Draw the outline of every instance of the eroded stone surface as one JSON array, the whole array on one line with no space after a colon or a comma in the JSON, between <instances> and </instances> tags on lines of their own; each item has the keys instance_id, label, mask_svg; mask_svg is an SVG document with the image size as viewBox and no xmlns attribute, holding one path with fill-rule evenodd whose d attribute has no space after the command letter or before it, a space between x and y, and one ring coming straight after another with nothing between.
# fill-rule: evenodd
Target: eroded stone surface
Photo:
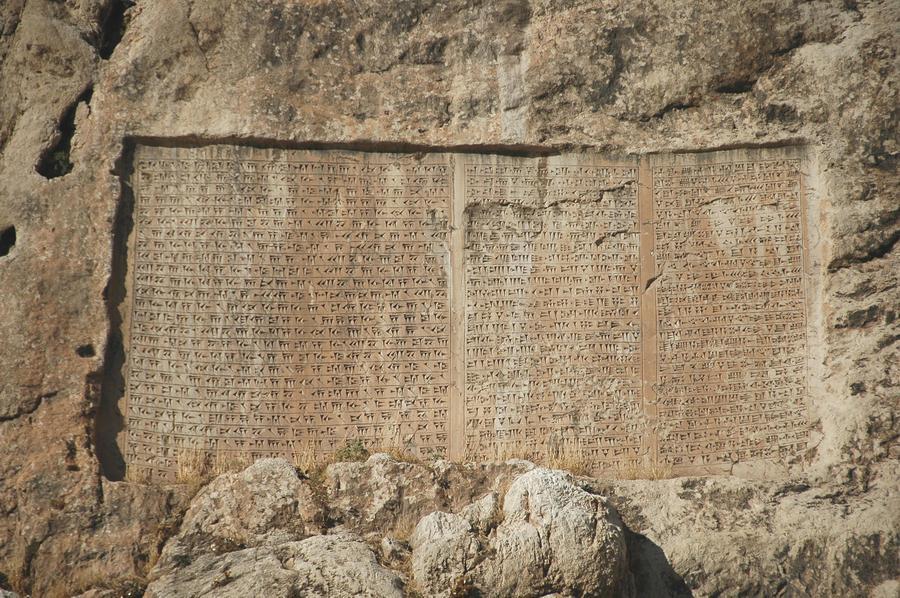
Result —
<instances>
[{"instance_id":1,"label":"eroded stone surface","mask_svg":"<svg viewBox=\"0 0 900 598\"><path fill-rule=\"evenodd\" d=\"M83 575L99 567L105 582L147 573L146 561L127 558L102 571L113 544L117 555L130 555L136 544L107 513L116 510L99 477L103 426L117 428L114 416L97 428L94 417L99 398L96 376L106 356L117 351L104 303L122 172L115 169L127 135L217 141L243 139L383 143L579 146L631 154L805 141L811 146L826 194L824 241L829 245L823 289L823 389L810 395L812 430L806 477L790 481L811 487L800 495L819 497L779 526L837 551L841 539L818 525L820 519L849 535L856 525L871 539L853 543L853 558L806 558L798 546L791 579L803 576L810 593L825 595L852 569L856 592L888 588L897 566L878 546L891 546L897 529L884 510L897 481L897 424L898 250L896 139L898 5L890 1L730 2L612 4L600 2L191 2L180 0L140 3L127 12L125 35L108 60L100 59L95 40L103 28L105 1L14 0L0 4L0 226L16 225L17 247L0 261L0 406L0 571L22 595L69 596L96 585ZM738 530L750 525L724 500L653 518L656 553L677 554L670 567L697 591L722 593L763 577L782 580L778 556L798 545L753 532L752 549L738 555L733 533L686 525L698 511L712 527L717 519ZM34 171L44 152L55 144L60 117L91 84L94 96L76 109L70 173L48 181ZM632 503L660 510L668 482L649 482ZM715 478L709 487L750 493L757 483ZM146 519L141 538L166 535L163 515ZM750 575L739 567L749 552L766 555ZM791 500L790 492L771 495L772 508ZM75 349L93 344L95 357L80 357ZM686 556L691 545L712 546L694 557ZM154 503L157 490L137 490Z\"/></svg>"},{"instance_id":2,"label":"eroded stone surface","mask_svg":"<svg viewBox=\"0 0 900 598\"><path fill-rule=\"evenodd\" d=\"M208 595L241 597L251 595L260 595L289 598L299 595L320 597L337 596L402 597L402 580L393 572L379 565L372 550L358 537L351 534L315 536L302 541L236 551L219 556L212 554L202 555L169 573L156 578L149 584L145 597L187 597Z\"/></svg>"},{"instance_id":3,"label":"eroded stone surface","mask_svg":"<svg viewBox=\"0 0 900 598\"><path fill-rule=\"evenodd\" d=\"M512 483L503 500L502 518L492 531L479 535L468 520L460 515L436 512L421 519L411 538L413 575L416 582L431 595L448 596L457 588L471 587L500 596L538 596L556 592L567 595L630 596L633 590L622 522L602 497L591 494L576 485L572 476L563 472L538 468L522 475Z\"/></svg>"},{"instance_id":4,"label":"eroded stone surface","mask_svg":"<svg viewBox=\"0 0 900 598\"><path fill-rule=\"evenodd\" d=\"M325 483L329 516L337 522L356 530L367 532L378 531L382 533L408 535L419 520L432 511L461 509L488 491L506 488L515 477L533 467L532 463L511 461L503 464L461 465L438 461L430 465L397 461L385 454L371 455L365 462L348 462L331 464L326 470Z\"/></svg>"},{"instance_id":5,"label":"eroded stone surface","mask_svg":"<svg viewBox=\"0 0 900 598\"><path fill-rule=\"evenodd\" d=\"M439 152L418 155L328 150L289 150L217 145L193 148L137 146L133 160L134 224L128 243L122 319L125 430L117 439L132 474L171 479L185 454L294 457L298 452L328 454L353 441L374 447L401 445L417 455L486 460L516 455L537 460L564 457L583 461L595 473L657 464L679 475L795 466L808 448L810 371L821 336L821 198L804 148L782 148L618 159L587 152L537 158ZM121 373L110 363L107 386Z\"/></svg>"},{"instance_id":6,"label":"eroded stone surface","mask_svg":"<svg viewBox=\"0 0 900 598\"><path fill-rule=\"evenodd\" d=\"M412 574L417 586L429 594L435 596L450 596L456 588L465 586L467 581L466 574L472 570L477 562L481 547L470 523L463 516L438 511L425 516L416 526L410 538Z\"/></svg>"},{"instance_id":7,"label":"eroded stone surface","mask_svg":"<svg viewBox=\"0 0 900 598\"><path fill-rule=\"evenodd\" d=\"M205 553L221 554L239 549L278 544L302 539L320 532L324 521L323 507L316 501L308 484L298 478L296 470L284 459L261 459L241 472L223 474L201 489L186 513L177 536L168 542L160 558L159 567L171 567Z\"/></svg>"}]
</instances>

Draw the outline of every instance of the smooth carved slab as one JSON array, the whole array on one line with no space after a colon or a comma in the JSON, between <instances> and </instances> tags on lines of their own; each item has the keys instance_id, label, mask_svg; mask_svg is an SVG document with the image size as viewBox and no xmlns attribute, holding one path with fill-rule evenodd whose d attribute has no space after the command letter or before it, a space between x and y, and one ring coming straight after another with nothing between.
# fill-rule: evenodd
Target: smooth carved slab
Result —
<instances>
[{"instance_id":1,"label":"smooth carved slab","mask_svg":"<svg viewBox=\"0 0 900 598\"><path fill-rule=\"evenodd\" d=\"M226 146L185 148L137 147L132 182L135 198L124 321L126 342L125 455L129 468L169 477L186 451L258 456L332 452L358 438L371 448L392 447L458 459L526 458L588 461L599 470L662 467L677 473L727 472L735 463L782 462L805 451L808 438L809 284L808 219L801 151L786 149L615 159L589 153L539 158L443 153L407 155L362 152L281 150Z\"/></svg>"}]
</instances>

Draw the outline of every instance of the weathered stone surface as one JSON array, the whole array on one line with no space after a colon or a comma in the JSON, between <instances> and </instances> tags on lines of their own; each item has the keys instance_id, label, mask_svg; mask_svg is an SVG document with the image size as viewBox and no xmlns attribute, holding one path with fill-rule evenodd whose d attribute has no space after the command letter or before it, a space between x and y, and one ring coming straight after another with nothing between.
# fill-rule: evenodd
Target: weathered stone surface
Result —
<instances>
[{"instance_id":1,"label":"weathered stone surface","mask_svg":"<svg viewBox=\"0 0 900 598\"><path fill-rule=\"evenodd\" d=\"M588 482L588 487L611 498L629 529L628 547L638 595L673 596L702 595L742 596L747 595L864 595L895 580L900 562L900 496L894 483L876 481L863 498L851 492L813 488L806 482L757 482L721 477L650 481Z\"/></svg>"},{"instance_id":2,"label":"weathered stone surface","mask_svg":"<svg viewBox=\"0 0 900 598\"><path fill-rule=\"evenodd\" d=\"M512 483L503 500L502 521L490 532L479 535L464 516L437 512L428 515L419 522L411 538L413 578L430 595L449 595L457 588L472 586L484 593L500 596L539 596L556 592L566 595L629 596L633 594L633 581L629 570L624 527L618 516L602 497L589 493L577 485L571 475L560 471L538 468L522 475Z\"/></svg>"},{"instance_id":3,"label":"weathered stone surface","mask_svg":"<svg viewBox=\"0 0 900 598\"><path fill-rule=\"evenodd\" d=\"M314 536L302 541L235 551L222 555L205 554L181 566L174 571L155 578L148 587L146 593L147 598L192 597L211 595L236 598L254 595L289 598L296 596L327 597L334 596L403 597L401 579L394 573L379 565L372 550L359 537L349 534L323 536Z\"/></svg>"},{"instance_id":4,"label":"weathered stone surface","mask_svg":"<svg viewBox=\"0 0 900 598\"><path fill-rule=\"evenodd\" d=\"M184 453L246 454L249 429L257 440L253 456L293 457L299 446L318 454L334 453L351 441L374 447L402 444L419 456L488 460L512 454L544 462L565 453L596 474L657 463L679 475L786 470L801 463L810 438L809 395L819 390L814 362L821 344L822 245L821 191L805 148L795 147L620 158L589 151L530 157L434 152L417 154L234 146L160 147L141 143L133 156L134 221L126 254L120 331L124 341L124 432L115 438L132 474L172 480ZM263 391L266 408L247 417L245 402ZM121 373L113 365L107 373L115 383Z\"/></svg>"},{"instance_id":5,"label":"weathered stone surface","mask_svg":"<svg viewBox=\"0 0 900 598\"><path fill-rule=\"evenodd\" d=\"M308 484L300 479L292 465L284 459L261 459L239 473L227 473L219 476L201 490L191 503L177 535L167 543L159 562L160 567L172 567L205 553L220 554L236 550L295 541L319 533L324 522L322 506L317 503Z\"/></svg>"},{"instance_id":6,"label":"weathered stone surface","mask_svg":"<svg viewBox=\"0 0 900 598\"><path fill-rule=\"evenodd\" d=\"M469 522L473 528L483 533L487 533L494 524L496 524L499 518L500 502L499 504L497 493L493 492L486 495L480 499L463 508L459 511L459 515Z\"/></svg>"},{"instance_id":7,"label":"weathered stone surface","mask_svg":"<svg viewBox=\"0 0 900 598\"><path fill-rule=\"evenodd\" d=\"M690 587L726 593L764 579L786 581L778 554L792 554L792 576L822 595L842 586L840 564L850 563L860 583L847 594L889 591L898 566L881 547L891 545L897 526L886 510L898 478L897 419L900 262L897 191L898 5L890 1L647 2L386 2L140 2L127 12L125 35L106 60L94 45L111 2L15 0L0 4L0 227L16 226L17 244L0 262L0 446L0 571L21 594L68 596L96 586L76 583L77 575L103 566L114 543L119 554L131 554L135 542L105 521L109 507L96 453L116 429L116 417L94 418L101 399L96 376L118 348L104 300L121 301L107 286L123 172L116 169L126 140L134 136L227 142L242 140L345 143L398 149L402 144L561 147L572 145L622 154L805 143L812 149L826 194L823 237L828 257L824 277L822 365L825 388L810 397L813 433L805 458L804 507L795 506L794 492L774 493L765 502L776 511L786 503L785 534L801 534L815 550L811 559L792 538L740 530L754 524L728 506L683 505L670 520L663 513L671 482L647 482L633 502L655 514L651 525L632 525L657 546L647 561L672 555L672 574L690 581ZM90 85L94 95L75 109L69 173L49 180L34 171L46 150L54 148L61 116ZM756 495L758 483L713 478L708 489ZM144 559L100 573L107 580L147 573ZM143 519L142 539L165 534L162 514ZM764 563L749 572L740 565L763 547ZM711 547L688 557L689 547L711 539ZM718 519L732 530L708 532ZM826 521L842 530L836 537L823 527ZM704 515L703 528L692 525L696 512ZM489 491L481 485L467 503ZM856 524L872 541L853 535ZM753 541L732 543L745 532ZM144 489L152 504L158 490Z\"/></svg>"},{"instance_id":8,"label":"weathered stone surface","mask_svg":"<svg viewBox=\"0 0 900 598\"><path fill-rule=\"evenodd\" d=\"M503 500L503 520L497 528L491 543L494 554L478 567L477 575L484 587L503 595L536 595L553 592L607 596L631 596L631 579L628 570L623 526L614 510L607 505L604 498L589 493L578 487L570 475L559 471L536 469L518 478L510 487Z\"/></svg>"},{"instance_id":9,"label":"weathered stone surface","mask_svg":"<svg viewBox=\"0 0 900 598\"><path fill-rule=\"evenodd\" d=\"M345 462L332 464L326 469L325 484L330 518L350 528L363 532L375 531L407 535L421 518L432 511L461 509L487 491L505 487L514 477L534 465L529 463L511 461L504 464L460 465L440 460L428 465L398 461L383 453L376 453L363 462Z\"/></svg>"},{"instance_id":10,"label":"weathered stone surface","mask_svg":"<svg viewBox=\"0 0 900 598\"><path fill-rule=\"evenodd\" d=\"M466 584L466 574L473 569L478 560L480 545L471 525L463 516L441 512L435 512L426 516L419 522L410 538L410 546L412 550L412 575L418 587L430 596L451 596L455 589Z\"/></svg>"}]
</instances>

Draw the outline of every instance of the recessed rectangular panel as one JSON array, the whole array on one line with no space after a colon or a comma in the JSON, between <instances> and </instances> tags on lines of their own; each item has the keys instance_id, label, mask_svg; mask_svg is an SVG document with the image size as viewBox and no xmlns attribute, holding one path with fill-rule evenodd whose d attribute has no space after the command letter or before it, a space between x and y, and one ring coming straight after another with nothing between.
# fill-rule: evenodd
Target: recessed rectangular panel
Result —
<instances>
[{"instance_id":1,"label":"recessed rectangular panel","mask_svg":"<svg viewBox=\"0 0 900 598\"><path fill-rule=\"evenodd\" d=\"M752 150L617 159L584 152L537 158L455 153L394 154L337 150L287 150L224 146L173 148L138 146L132 180L135 200L123 315L126 358L124 451L129 468L170 478L186 453L249 457L332 453L349 442L461 459L520 457L640 475L725 472L789 461L804 452L809 436L810 293L818 289L810 254L805 153L800 149Z\"/></svg>"},{"instance_id":2,"label":"recessed rectangular panel","mask_svg":"<svg viewBox=\"0 0 900 598\"><path fill-rule=\"evenodd\" d=\"M465 229L465 380L466 446L471 459L517 456L540 460L579 456L598 466L633 460L648 452L647 427L641 404L640 254L637 191L637 162L614 162L587 155L572 155L549 158L517 159L492 156L467 156L464 173Z\"/></svg>"},{"instance_id":3,"label":"recessed rectangular panel","mask_svg":"<svg viewBox=\"0 0 900 598\"><path fill-rule=\"evenodd\" d=\"M808 363L804 184L800 157L795 153L774 150L656 157L651 161L654 210L654 258L658 275L655 285L657 319L656 340L657 358L655 386L659 405L659 460L680 470L692 471L717 470L740 462L781 459L805 451L809 433L807 410Z\"/></svg>"},{"instance_id":4,"label":"recessed rectangular panel","mask_svg":"<svg viewBox=\"0 0 900 598\"><path fill-rule=\"evenodd\" d=\"M297 450L332 451L351 438L377 447L409 443L428 451L443 451L447 444L450 314L448 295L448 232L452 174L445 157L343 152L287 151L222 146L190 149L138 147L134 171L135 207L130 294L132 298L127 389L127 457L131 466L170 472L183 449L289 456Z\"/></svg>"}]
</instances>

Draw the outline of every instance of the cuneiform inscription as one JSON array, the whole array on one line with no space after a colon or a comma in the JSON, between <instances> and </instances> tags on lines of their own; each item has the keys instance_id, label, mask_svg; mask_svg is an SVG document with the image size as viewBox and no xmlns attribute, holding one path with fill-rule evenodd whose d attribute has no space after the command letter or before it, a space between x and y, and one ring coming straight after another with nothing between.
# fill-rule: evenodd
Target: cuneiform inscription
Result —
<instances>
[{"instance_id":1,"label":"cuneiform inscription","mask_svg":"<svg viewBox=\"0 0 900 598\"><path fill-rule=\"evenodd\" d=\"M625 462L646 452L646 424L641 411L641 359L637 190L637 168L633 165L603 165L587 160L512 160L495 158L471 159L465 169L466 234L465 257L466 299L465 352L466 444L471 458L514 456L542 459L547 455L577 454L595 463Z\"/></svg>"},{"instance_id":2,"label":"cuneiform inscription","mask_svg":"<svg viewBox=\"0 0 900 598\"><path fill-rule=\"evenodd\" d=\"M536 158L440 153L410 155L344 151L308 151L219 146L188 148L137 147L134 166L134 226L128 252L125 415L127 427L123 449L129 468L170 477L185 451L254 457L332 452L350 440L463 459L516 457L576 459L598 470L652 466L680 473L726 472L733 462L782 461L803 452L808 440L807 210L801 153L777 150L614 159L588 153Z\"/></svg>"},{"instance_id":3,"label":"cuneiform inscription","mask_svg":"<svg viewBox=\"0 0 900 598\"><path fill-rule=\"evenodd\" d=\"M140 148L135 164L136 208L127 396L128 460L134 466L169 472L184 449L264 455L330 451L350 437L378 447L407 441L426 450L442 452L447 443L449 310L446 267L451 174L446 160L434 155L419 159L406 156L337 152L313 153L216 147L197 149Z\"/></svg>"},{"instance_id":4,"label":"cuneiform inscription","mask_svg":"<svg viewBox=\"0 0 900 598\"><path fill-rule=\"evenodd\" d=\"M655 165L652 172L653 205L655 212L655 259L660 275L656 288L658 368L656 384L660 423L659 442L660 460L676 467L692 467L789 456L804 451L808 437L807 397L807 336L801 171L800 159L719 161L699 156L690 162Z\"/></svg>"}]
</instances>

